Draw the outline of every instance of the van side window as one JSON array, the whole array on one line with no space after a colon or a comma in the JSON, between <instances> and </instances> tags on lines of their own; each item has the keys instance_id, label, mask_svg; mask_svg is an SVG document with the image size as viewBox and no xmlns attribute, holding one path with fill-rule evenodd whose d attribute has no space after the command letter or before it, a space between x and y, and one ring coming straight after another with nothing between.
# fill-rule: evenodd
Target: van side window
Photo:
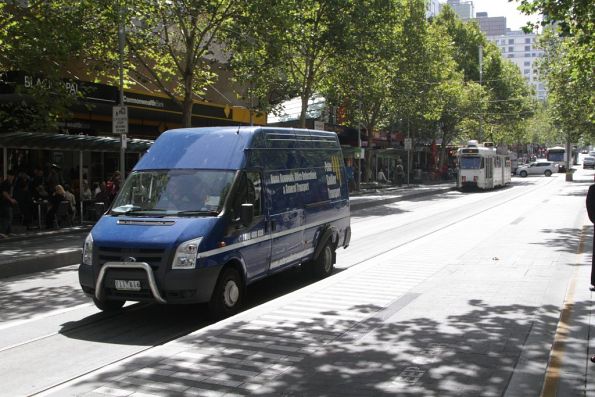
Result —
<instances>
[{"instance_id":1,"label":"van side window","mask_svg":"<svg viewBox=\"0 0 595 397\"><path fill-rule=\"evenodd\" d=\"M247 180L247 200L245 202L254 204L254 216L260 216L262 213L262 187L260 174L256 172L246 172Z\"/></svg>"},{"instance_id":2,"label":"van side window","mask_svg":"<svg viewBox=\"0 0 595 397\"><path fill-rule=\"evenodd\" d=\"M241 205L246 203L250 203L254 205L254 216L257 217L262 215L262 186L260 174L257 172L246 172L241 175L237 194L234 200L232 209L233 213L233 218L236 219L239 217Z\"/></svg>"}]
</instances>

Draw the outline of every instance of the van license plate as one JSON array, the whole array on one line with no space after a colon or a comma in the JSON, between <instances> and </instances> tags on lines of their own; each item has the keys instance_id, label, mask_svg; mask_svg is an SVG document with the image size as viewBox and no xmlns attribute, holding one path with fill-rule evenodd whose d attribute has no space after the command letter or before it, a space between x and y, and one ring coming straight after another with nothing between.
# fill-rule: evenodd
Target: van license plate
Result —
<instances>
[{"instance_id":1,"label":"van license plate","mask_svg":"<svg viewBox=\"0 0 595 397\"><path fill-rule=\"evenodd\" d=\"M140 280L115 280L115 285L116 289L120 290L131 291L140 291L141 289L141 285Z\"/></svg>"}]
</instances>

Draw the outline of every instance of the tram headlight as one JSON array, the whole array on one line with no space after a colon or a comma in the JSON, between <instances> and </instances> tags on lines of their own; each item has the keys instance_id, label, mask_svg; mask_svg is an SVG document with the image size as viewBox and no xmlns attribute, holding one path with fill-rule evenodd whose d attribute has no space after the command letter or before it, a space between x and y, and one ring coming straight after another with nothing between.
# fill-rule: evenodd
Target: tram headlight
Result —
<instances>
[{"instance_id":1,"label":"tram headlight","mask_svg":"<svg viewBox=\"0 0 595 397\"><path fill-rule=\"evenodd\" d=\"M84 242L82 256L82 264L85 265L91 266L92 265L93 253L93 240L92 235L93 234L89 233Z\"/></svg>"}]
</instances>

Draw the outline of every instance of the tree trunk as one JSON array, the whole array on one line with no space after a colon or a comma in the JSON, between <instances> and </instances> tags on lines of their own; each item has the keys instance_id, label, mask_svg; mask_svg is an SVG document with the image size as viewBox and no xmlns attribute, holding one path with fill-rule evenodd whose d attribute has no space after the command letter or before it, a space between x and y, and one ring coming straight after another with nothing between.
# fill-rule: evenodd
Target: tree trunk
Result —
<instances>
[{"instance_id":1,"label":"tree trunk","mask_svg":"<svg viewBox=\"0 0 595 397\"><path fill-rule=\"evenodd\" d=\"M308 97L306 96L302 96L301 99L301 110L299 122L299 127L302 128L306 128L306 116L308 105Z\"/></svg>"},{"instance_id":2,"label":"tree trunk","mask_svg":"<svg viewBox=\"0 0 595 397\"><path fill-rule=\"evenodd\" d=\"M192 127L192 110L193 106L192 93L192 79L193 77L191 73L184 76L184 96L182 114L182 122L183 126L187 128Z\"/></svg>"}]
</instances>

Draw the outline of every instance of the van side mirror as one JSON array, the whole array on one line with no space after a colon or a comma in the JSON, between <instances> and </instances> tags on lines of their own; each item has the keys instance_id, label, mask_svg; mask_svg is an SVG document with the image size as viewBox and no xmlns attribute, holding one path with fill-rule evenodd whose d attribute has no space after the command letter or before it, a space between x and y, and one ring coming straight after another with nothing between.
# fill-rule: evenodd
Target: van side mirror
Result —
<instances>
[{"instance_id":1,"label":"van side mirror","mask_svg":"<svg viewBox=\"0 0 595 397\"><path fill-rule=\"evenodd\" d=\"M240 216L240 220L243 225L246 226L250 225L252 223L254 216L254 205L250 203L246 203L241 205Z\"/></svg>"}]
</instances>

